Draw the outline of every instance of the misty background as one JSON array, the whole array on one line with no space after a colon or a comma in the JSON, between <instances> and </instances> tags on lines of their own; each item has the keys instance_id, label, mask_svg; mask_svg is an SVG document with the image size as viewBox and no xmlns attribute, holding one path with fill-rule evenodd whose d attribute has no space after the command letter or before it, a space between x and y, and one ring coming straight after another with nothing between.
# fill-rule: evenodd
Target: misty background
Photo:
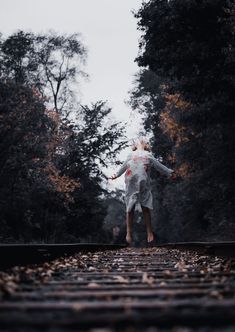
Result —
<instances>
[{"instance_id":1,"label":"misty background","mask_svg":"<svg viewBox=\"0 0 235 332\"><path fill-rule=\"evenodd\" d=\"M152 152L162 163L174 170L175 178L173 182L152 171L152 184L154 207L152 214L153 226L159 242L234 240L234 186L232 172L234 168L234 85L235 42L234 27L235 2L216 0L188 1L175 0L169 1L114 1L110 0L90 1L73 0L63 1L1 1L0 23L0 242L120 242L124 240L125 226L125 207L123 177L114 182L107 181L107 175L111 175L125 158L130 140L141 131L150 137ZM141 215L136 215L135 232L135 243L145 244L145 232Z\"/></svg>"}]
</instances>

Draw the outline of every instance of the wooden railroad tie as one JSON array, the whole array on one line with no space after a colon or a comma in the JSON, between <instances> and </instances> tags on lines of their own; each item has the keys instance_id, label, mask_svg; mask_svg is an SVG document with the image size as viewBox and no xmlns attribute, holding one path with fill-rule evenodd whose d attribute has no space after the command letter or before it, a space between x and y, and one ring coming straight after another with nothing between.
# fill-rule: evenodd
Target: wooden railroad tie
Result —
<instances>
[{"instance_id":1,"label":"wooden railroad tie","mask_svg":"<svg viewBox=\"0 0 235 332\"><path fill-rule=\"evenodd\" d=\"M83 251L38 264L12 267L0 272L0 323L1 331L97 331L107 332L114 331L158 331L162 329L166 331L230 331L235 330L235 261L232 256L228 257L210 255L185 249L181 250L169 247L139 248L123 248L112 250L103 247L101 251Z\"/></svg>"}]
</instances>

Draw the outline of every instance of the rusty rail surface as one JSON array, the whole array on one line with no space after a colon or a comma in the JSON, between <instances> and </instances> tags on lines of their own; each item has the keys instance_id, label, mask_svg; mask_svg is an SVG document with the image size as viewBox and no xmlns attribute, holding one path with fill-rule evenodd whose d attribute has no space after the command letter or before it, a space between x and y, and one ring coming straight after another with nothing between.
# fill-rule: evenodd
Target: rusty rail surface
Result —
<instances>
[{"instance_id":1,"label":"rusty rail surface","mask_svg":"<svg viewBox=\"0 0 235 332\"><path fill-rule=\"evenodd\" d=\"M8 284L7 288L2 286L2 298L0 304L0 323L1 331L31 331L78 331L103 332L120 331L124 332L135 331L155 332L160 331L184 332L199 331L225 331L229 332L235 330L235 258L218 257L181 248L181 250L170 247L154 247L152 248L124 248L116 250L89 251L78 253L46 263L24 267L14 267L2 273L0 285Z\"/></svg>"},{"instance_id":2,"label":"rusty rail surface","mask_svg":"<svg viewBox=\"0 0 235 332\"><path fill-rule=\"evenodd\" d=\"M120 249L127 247L127 244L113 244L91 243L74 243L70 244L0 244L0 270L9 267L16 265L21 265L37 263L48 261L61 256L74 254L75 253L85 251L98 251ZM229 241L227 242L183 242L158 244L157 247L170 248L168 249L190 250L205 254L216 255L221 255L227 257L235 257L235 242Z\"/></svg>"},{"instance_id":3,"label":"rusty rail surface","mask_svg":"<svg viewBox=\"0 0 235 332\"><path fill-rule=\"evenodd\" d=\"M185 250L190 250L211 255L217 255L227 257L235 257L235 242L233 241L223 241L221 242L187 242L167 243L159 245L158 246L158 247L162 247L174 249Z\"/></svg>"}]
</instances>

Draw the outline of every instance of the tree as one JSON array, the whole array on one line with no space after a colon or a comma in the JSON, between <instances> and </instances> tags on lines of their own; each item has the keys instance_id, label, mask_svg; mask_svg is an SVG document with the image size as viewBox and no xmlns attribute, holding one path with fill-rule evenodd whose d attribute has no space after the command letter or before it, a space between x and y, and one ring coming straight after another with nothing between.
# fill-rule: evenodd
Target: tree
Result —
<instances>
[{"instance_id":1,"label":"tree","mask_svg":"<svg viewBox=\"0 0 235 332\"><path fill-rule=\"evenodd\" d=\"M84 236L90 233L90 239L95 237L97 242L97 234L101 229L106 214L105 193L102 182L106 179L101 169L107 166L114 161L117 154L127 143L124 137L125 128L119 123L113 122L109 117L111 110L104 102L98 102L90 106L82 106L80 113L80 122L70 123L70 133L64 142L64 154L59 161L59 167L62 171L62 173L78 181L81 185L74 192L73 196L74 200L73 207L69 220L70 227L73 229L74 233L78 232ZM100 239L102 239L102 233L100 233ZM78 221L80 226L77 227Z\"/></svg>"},{"instance_id":2,"label":"tree","mask_svg":"<svg viewBox=\"0 0 235 332\"><path fill-rule=\"evenodd\" d=\"M0 157L0 163L1 167L0 176L0 212L1 228L8 228L8 235L20 241L31 241L32 239L49 240L51 236L51 228L45 229L45 225L49 216L51 217L66 208L65 204L67 191L62 186L62 190L58 190L58 183L62 184L66 181L57 174L57 183L55 180L55 169L51 170L50 166L51 162L50 153L50 142L54 140L54 135L52 129L55 125L52 119L48 115L43 103L29 88L13 83L0 83L0 148L1 152ZM4 242L6 234L2 233L3 239Z\"/></svg>"},{"instance_id":3,"label":"tree","mask_svg":"<svg viewBox=\"0 0 235 332\"><path fill-rule=\"evenodd\" d=\"M114 123L110 117L111 109L103 102L98 102L89 106L79 105L71 99L78 77L82 75L81 67L86 55L86 51L79 39L78 35L65 36L56 34L37 35L21 31L1 41L0 50L0 82L1 86L0 99L0 128L1 148L0 163L1 167L0 184L0 228L2 232L2 241L11 241L15 239L20 242L30 241L59 242L97 241L108 234L101 228L106 214L105 193L103 186L104 175L102 169L111 163L115 161L115 156L126 143L123 126L119 123ZM68 110L73 111L70 117Z\"/></svg>"},{"instance_id":4,"label":"tree","mask_svg":"<svg viewBox=\"0 0 235 332\"><path fill-rule=\"evenodd\" d=\"M6 39L1 38L0 49L0 75L1 79L8 80L13 80L15 83L20 84L32 83L35 79L35 74L38 69L39 65L39 60L36 52L35 41L35 36L31 33L26 33L22 31L13 34Z\"/></svg>"},{"instance_id":5,"label":"tree","mask_svg":"<svg viewBox=\"0 0 235 332\"><path fill-rule=\"evenodd\" d=\"M140 66L153 73L161 83L161 93L157 90L155 96L159 101L158 95L162 95L165 106L159 110L156 105L147 109L146 124L154 116L157 122L153 129L155 144L159 138L155 130L160 128L172 143L171 154L173 158L175 168L180 176L175 186L166 187L162 196L164 206L170 214L167 229L173 229L177 224L177 230L174 235L170 233L176 239L200 239L210 237L232 238L232 232L234 228L232 206L234 205L233 186L231 179L231 165L234 165L234 145L233 141L234 123L234 63L235 59L234 48L234 14L235 6L233 1L211 0L200 0L188 1L174 0L170 1L164 0L158 1L153 0L143 4L137 15L139 29L143 32L140 44L140 54L137 61Z\"/></svg>"},{"instance_id":6,"label":"tree","mask_svg":"<svg viewBox=\"0 0 235 332\"><path fill-rule=\"evenodd\" d=\"M86 49L80 39L79 34L65 35L61 35L51 32L47 34L36 34L19 31L9 36L6 40L2 39L0 46L0 57L1 61L0 70L1 78L14 80L17 83L35 87L39 91L41 95L48 103L50 109L52 105L56 111L61 114L70 111L72 106L75 101L74 91L79 77L88 77L82 69L86 59L87 53Z\"/></svg>"},{"instance_id":7,"label":"tree","mask_svg":"<svg viewBox=\"0 0 235 332\"><path fill-rule=\"evenodd\" d=\"M59 113L68 112L72 107L74 99L74 90L79 76L86 77L88 76L82 69L86 59L87 53L86 49L80 40L79 34L74 34L67 36L51 33L46 35L36 37L36 41L39 46L39 50L38 53L41 65L41 70L38 71L37 81L36 85L44 96L44 93L52 102L56 111Z\"/></svg>"}]
</instances>

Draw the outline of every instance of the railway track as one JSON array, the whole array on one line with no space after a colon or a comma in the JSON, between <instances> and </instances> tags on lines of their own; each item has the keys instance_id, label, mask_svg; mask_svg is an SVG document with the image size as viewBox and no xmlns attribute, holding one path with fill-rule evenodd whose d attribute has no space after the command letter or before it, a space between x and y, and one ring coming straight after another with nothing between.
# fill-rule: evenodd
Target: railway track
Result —
<instances>
[{"instance_id":1,"label":"railway track","mask_svg":"<svg viewBox=\"0 0 235 332\"><path fill-rule=\"evenodd\" d=\"M178 249L171 247L154 247L152 248L124 248L112 250L92 251L83 251L66 257L55 259L49 262L27 266L17 266L0 273L1 298L0 307L0 328L1 332L12 331L20 332L32 331L79 331L102 332L120 331L124 332L145 331L149 332L164 331L180 332L203 331L224 331L229 332L235 330L235 262L233 257L221 257L193 251L184 248Z\"/></svg>"},{"instance_id":2,"label":"railway track","mask_svg":"<svg viewBox=\"0 0 235 332\"><path fill-rule=\"evenodd\" d=\"M76 253L76 252L87 251L93 252L96 251L100 251L116 249L121 249L127 246L124 244L105 244L97 243L89 244L74 243L72 244L0 244L0 270L9 267L17 265L23 265L43 262L50 261L55 258Z\"/></svg>"}]
</instances>

